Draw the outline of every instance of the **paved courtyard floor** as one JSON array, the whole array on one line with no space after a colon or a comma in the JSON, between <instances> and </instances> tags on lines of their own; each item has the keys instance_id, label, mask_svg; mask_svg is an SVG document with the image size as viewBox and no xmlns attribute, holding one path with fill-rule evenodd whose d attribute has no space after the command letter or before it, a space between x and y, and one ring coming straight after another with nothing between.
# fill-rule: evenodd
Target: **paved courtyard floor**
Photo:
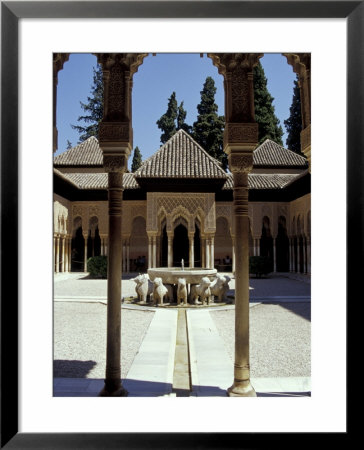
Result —
<instances>
[{"instance_id":1,"label":"paved courtyard floor","mask_svg":"<svg viewBox=\"0 0 364 450\"><path fill-rule=\"evenodd\" d=\"M250 279L250 358L252 383L259 396L310 396L311 351L310 280L303 276L291 279L289 274L282 274L263 279ZM74 274L55 274L54 286L54 396L96 396L102 387L105 370L106 338L106 280L92 280L82 273ZM142 307L124 303L122 307L122 336L121 363L123 384L132 396L174 396L173 378L177 325L177 308L162 308ZM212 308L186 310L191 378L191 391L188 396L226 396L226 389L232 384L234 344L234 305L220 306ZM126 275L122 282L122 297L135 296L135 283L129 279L134 275ZM229 294L234 295L234 279L231 279Z\"/></svg>"}]
</instances>

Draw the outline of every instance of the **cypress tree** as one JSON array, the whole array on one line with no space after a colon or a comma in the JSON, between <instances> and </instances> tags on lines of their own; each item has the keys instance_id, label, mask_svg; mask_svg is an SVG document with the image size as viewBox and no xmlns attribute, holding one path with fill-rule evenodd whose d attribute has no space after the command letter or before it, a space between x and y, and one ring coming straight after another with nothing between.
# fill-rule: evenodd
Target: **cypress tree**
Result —
<instances>
[{"instance_id":1,"label":"cypress tree","mask_svg":"<svg viewBox=\"0 0 364 450\"><path fill-rule=\"evenodd\" d=\"M190 132L191 127L185 123L187 113L183 106L183 100L179 106L178 105L175 92L173 92L168 100L168 104L166 113L156 122L158 126L163 132L160 139L162 144L168 141L178 130L183 129L187 132Z\"/></svg>"},{"instance_id":2,"label":"cypress tree","mask_svg":"<svg viewBox=\"0 0 364 450\"><path fill-rule=\"evenodd\" d=\"M197 143L213 157L221 162L222 166L226 171L227 165L227 156L223 151L223 132L225 125L224 116L219 116L217 112L219 108L215 102L216 87L213 78L207 76L201 92L201 100L197 107L198 115L196 120L193 125L192 134Z\"/></svg>"},{"instance_id":3,"label":"cypress tree","mask_svg":"<svg viewBox=\"0 0 364 450\"><path fill-rule=\"evenodd\" d=\"M181 129L182 129L188 133L191 133L191 126L185 123L187 112L184 108L183 105L184 102L182 101L178 108L177 123L177 131Z\"/></svg>"},{"instance_id":4,"label":"cypress tree","mask_svg":"<svg viewBox=\"0 0 364 450\"><path fill-rule=\"evenodd\" d=\"M160 139L162 144L166 143L176 132L177 108L176 92L173 92L168 100L168 104L166 113L156 122L158 126L163 132Z\"/></svg>"},{"instance_id":5,"label":"cypress tree","mask_svg":"<svg viewBox=\"0 0 364 450\"><path fill-rule=\"evenodd\" d=\"M141 166L142 162L142 155L137 145L134 150L134 151L131 168L131 172L133 172L133 173Z\"/></svg>"},{"instance_id":6,"label":"cypress tree","mask_svg":"<svg viewBox=\"0 0 364 450\"><path fill-rule=\"evenodd\" d=\"M273 101L274 99L269 92L267 86L267 80L261 62L254 69L254 95L255 115L255 119L259 126L259 145L267 139L270 139L280 145L283 145L282 139L283 131L279 120L275 114L275 109L273 105Z\"/></svg>"},{"instance_id":7,"label":"cypress tree","mask_svg":"<svg viewBox=\"0 0 364 450\"><path fill-rule=\"evenodd\" d=\"M301 155L300 135L302 128L301 104L300 97L300 91L297 78L294 82L293 94L292 103L290 109L290 114L289 118L284 121L285 126L288 134L286 141L287 148Z\"/></svg>"},{"instance_id":8,"label":"cypress tree","mask_svg":"<svg viewBox=\"0 0 364 450\"><path fill-rule=\"evenodd\" d=\"M93 136L98 137L98 126L103 117L103 74L101 66L97 64L97 69L93 68L93 83L89 97L87 97L87 103L80 102L81 107L86 114L77 118L78 122L83 122L85 125L71 125L72 128L77 130L80 135L78 144Z\"/></svg>"}]
</instances>

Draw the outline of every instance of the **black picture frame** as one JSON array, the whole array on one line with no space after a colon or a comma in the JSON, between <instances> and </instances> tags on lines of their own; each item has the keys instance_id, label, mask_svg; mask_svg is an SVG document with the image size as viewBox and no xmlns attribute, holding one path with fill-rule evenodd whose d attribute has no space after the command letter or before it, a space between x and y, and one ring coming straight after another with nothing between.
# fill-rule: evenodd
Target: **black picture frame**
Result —
<instances>
[{"instance_id":1,"label":"black picture frame","mask_svg":"<svg viewBox=\"0 0 364 450\"><path fill-rule=\"evenodd\" d=\"M263 439L272 442L280 438L279 433L273 435L249 433L242 438L240 433L18 433L18 426L18 271L18 133L18 23L21 18L249 18L347 18L347 24L347 152L346 156L347 168L347 304L354 299L363 273L363 243L364 191L363 187L364 103L364 1L167 1L134 1L109 2L17 1L1 1L1 390L1 448L14 449L74 449L199 448L261 448ZM335 436L336 442L348 437L349 427L349 414L348 410L348 431ZM285 435L286 444L297 439L294 435ZM328 71L334 70L335 64L346 64L338 59ZM309 436L301 436L300 443L308 442ZM340 214L344 213L345 205L338 209Z\"/></svg>"}]
</instances>

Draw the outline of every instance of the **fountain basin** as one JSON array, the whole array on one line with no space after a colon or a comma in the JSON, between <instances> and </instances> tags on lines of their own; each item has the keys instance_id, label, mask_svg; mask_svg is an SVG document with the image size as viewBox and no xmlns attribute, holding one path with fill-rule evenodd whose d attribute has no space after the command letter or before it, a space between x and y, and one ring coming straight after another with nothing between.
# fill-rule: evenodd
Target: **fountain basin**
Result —
<instances>
[{"instance_id":1,"label":"fountain basin","mask_svg":"<svg viewBox=\"0 0 364 450\"><path fill-rule=\"evenodd\" d=\"M202 277L207 277L211 280L213 280L217 273L217 269L199 268L186 268L183 270L178 267L161 267L157 268L152 268L148 269L148 274L151 281L158 277L162 278L164 284L178 284L178 278L184 278L187 284L199 284Z\"/></svg>"}]
</instances>

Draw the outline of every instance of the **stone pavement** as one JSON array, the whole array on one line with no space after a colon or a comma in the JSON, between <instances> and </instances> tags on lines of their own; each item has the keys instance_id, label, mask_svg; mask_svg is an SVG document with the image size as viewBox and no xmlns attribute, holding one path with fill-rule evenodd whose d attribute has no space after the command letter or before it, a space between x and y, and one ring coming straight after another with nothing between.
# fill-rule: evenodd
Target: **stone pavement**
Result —
<instances>
[{"instance_id":1,"label":"stone pavement","mask_svg":"<svg viewBox=\"0 0 364 450\"><path fill-rule=\"evenodd\" d=\"M145 337L123 383L128 392L129 397L138 397L179 396L173 388L178 308L152 308L155 312ZM192 309L186 309L188 344L188 352L190 367L190 396L221 396L226 397L226 390L233 382L233 362L229 356L208 309ZM273 377L271 378L252 378L251 382L258 396L310 396L311 384L310 377ZM300 283L299 295L295 295L298 284L294 282L295 290L290 289L289 277L283 280L283 290L286 295L280 296L271 288L273 280L266 280L266 284L260 280L251 280L251 297L250 308L261 302L310 302L309 283ZM75 378L54 378L54 397L96 397L103 387L103 379ZM106 296L82 296L80 291L73 289L74 297L66 289L66 295L61 295L56 285L64 284L67 277L60 277L59 281L55 280L55 301L98 301L106 302ZM135 283L123 279L123 287L129 296L132 291ZM214 307L214 311L218 309L234 309L233 305L222 307ZM137 308L139 306L123 305L123 308ZM71 283L77 282L77 277L71 277ZM232 282L229 287L234 287ZM254 290L257 295L252 295Z\"/></svg>"}]
</instances>

